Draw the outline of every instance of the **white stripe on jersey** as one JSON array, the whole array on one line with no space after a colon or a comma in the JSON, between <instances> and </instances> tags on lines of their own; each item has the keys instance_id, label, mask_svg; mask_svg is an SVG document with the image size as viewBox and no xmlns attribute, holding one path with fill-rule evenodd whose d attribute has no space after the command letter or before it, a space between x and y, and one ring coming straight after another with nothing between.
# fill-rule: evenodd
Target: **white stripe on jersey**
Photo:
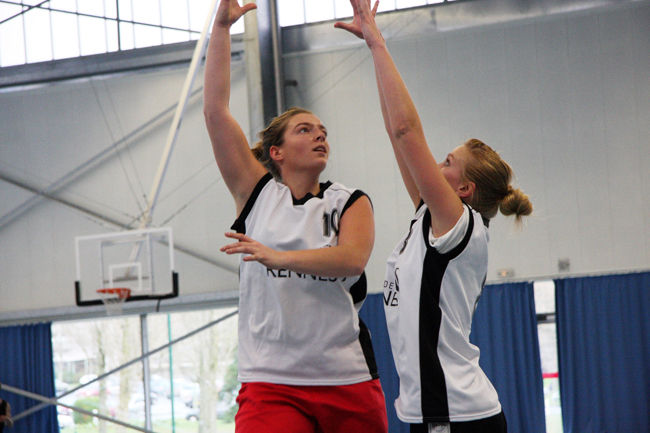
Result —
<instances>
[{"instance_id":1,"label":"white stripe on jersey","mask_svg":"<svg viewBox=\"0 0 650 433\"><path fill-rule=\"evenodd\" d=\"M501 408L496 391L478 364L480 350L469 342L472 316L486 278L488 233L479 214L467 207L453 230L466 230L459 235L451 233L450 238L460 239L459 243L442 255L431 245L431 214L423 203L417 211L407 235L399 242L388 260L384 290L385 310L393 355L400 379L400 394L395 403L397 415L402 421L410 423L469 421L488 417L499 413Z\"/></svg>"}]
</instances>

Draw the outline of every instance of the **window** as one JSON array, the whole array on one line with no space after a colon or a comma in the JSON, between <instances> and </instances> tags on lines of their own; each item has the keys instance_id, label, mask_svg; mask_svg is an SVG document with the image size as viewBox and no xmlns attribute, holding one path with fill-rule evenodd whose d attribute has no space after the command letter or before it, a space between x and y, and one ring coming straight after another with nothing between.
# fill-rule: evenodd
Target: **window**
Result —
<instances>
[{"instance_id":1,"label":"window","mask_svg":"<svg viewBox=\"0 0 650 433\"><path fill-rule=\"evenodd\" d=\"M536 312L538 320L538 333L543 380L546 422L546 433L563 433L559 383L556 330L555 317L555 286L552 280L548 281L539 281L534 283Z\"/></svg>"},{"instance_id":2,"label":"window","mask_svg":"<svg viewBox=\"0 0 650 433\"><path fill-rule=\"evenodd\" d=\"M33 0L0 0L0 67L117 51L194 40L200 36L211 0L51 0L46 2ZM243 33L243 21L233 28L233 33Z\"/></svg>"},{"instance_id":3,"label":"window","mask_svg":"<svg viewBox=\"0 0 650 433\"><path fill-rule=\"evenodd\" d=\"M353 13L349 0L278 0L278 10L279 22L282 27L335 19L343 19L351 17ZM383 12L428 5L451 2L456 0L383 0L379 2L378 12ZM374 4L373 0L370 1Z\"/></svg>"},{"instance_id":4,"label":"window","mask_svg":"<svg viewBox=\"0 0 650 433\"><path fill-rule=\"evenodd\" d=\"M235 310L233 307L199 311L145 315L145 326L149 352L162 348L148 358L152 429L157 432L195 433L199 431L199 419L207 431L234 432L234 415L237 409L235 398L240 387L236 379L237 365L237 316L222 318ZM53 323L52 327L56 394L69 393L60 400L64 403L97 412L140 427L145 427L145 400L142 359L97 381L76 390L80 386L141 356L141 318L137 316L122 317ZM85 431L105 431L110 433L124 430L124 427L58 406L58 418L62 433ZM186 338L181 338L206 325L205 329ZM176 339L182 339L168 347L164 346Z\"/></svg>"},{"instance_id":5,"label":"window","mask_svg":"<svg viewBox=\"0 0 650 433\"><path fill-rule=\"evenodd\" d=\"M196 40L201 33L212 0L52 0L48 1L30 0L0 0L0 67L52 60ZM344 19L352 16L352 9L348 0L277 0L280 26L288 26L334 19ZM456 0L382 0L379 7L379 12L450 2ZM242 19L231 28L234 34L244 32L244 23Z\"/></svg>"}]
</instances>

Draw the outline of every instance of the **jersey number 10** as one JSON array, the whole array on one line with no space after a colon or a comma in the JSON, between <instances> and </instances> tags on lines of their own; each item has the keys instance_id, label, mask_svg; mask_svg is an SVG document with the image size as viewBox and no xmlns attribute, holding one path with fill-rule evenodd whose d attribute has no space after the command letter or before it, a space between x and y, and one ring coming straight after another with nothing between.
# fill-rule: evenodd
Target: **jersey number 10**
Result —
<instances>
[{"instance_id":1,"label":"jersey number 10","mask_svg":"<svg viewBox=\"0 0 650 433\"><path fill-rule=\"evenodd\" d=\"M338 237L339 229L339 218L338 209L334 209L331 214L326 212L323 215L323 235L326 237L330 237L332 229Z\"/></svg>"}]
</instances>

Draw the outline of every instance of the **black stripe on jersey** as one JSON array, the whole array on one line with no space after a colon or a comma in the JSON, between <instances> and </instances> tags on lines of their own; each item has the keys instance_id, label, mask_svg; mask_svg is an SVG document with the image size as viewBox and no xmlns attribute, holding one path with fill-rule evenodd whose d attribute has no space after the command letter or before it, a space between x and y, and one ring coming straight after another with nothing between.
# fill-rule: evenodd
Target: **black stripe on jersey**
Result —
<instances>
[{"instance_id":1,"label":"black stripe on jersey","mask_svg":"<svg viewBox=\"0 0 650 433\"><path fill-rule=\"evenodd\" d=\"M325 191L332 185L332 181L327 181L327 182L319 184L319 193L315 196L309 192L303 197L297 200L292 194L293 205L302 205L312 198L316 197L322 199Z\"/></svg>"},{"instance_id":2,"label":"black stripe on jersey","mask_svg":"<svg viewBox=\"0 0 650 433\"><path fill-rule=\"evenodd\" d=\"M424 423L422 424L410 424L410 426L409 433L429 433L429 427L428 423Z\"/></svg>"},{"instance_id":3,"label":"black stripe on jersey","mask_svg":"<svg viewBox=\"0 0 650 433\"><path fill-rule=\"evenodd\" d=\"M373 379L377 379L379 377L371 339L370 333L367 327L359 316L359 326L360 330L359 335L359 342L370 373ZM365 271L354 284L350 288L350 293L352 297L353 304L357 304L365 300L367 292L367 283Z\"/></svg>"},{"instance_id":4,"label":"black stripe on jersey","mask_svg":"<svg viewBox=\"0 0 650 433\"><path fill-rule=\"evenodd\" d=\"M231 227L234 230L239 233L246 233L245 221L261 191L264 187L273 177L268 171L258 182L254 188L245 205L240 214Z\"/></svg>"},{"instance_id":5,"label":"black stripe on jersey","mask_svg":"<svg viewBox=\"0 0 650 433\"><path fill-rule=\"evenodd\" d=\"M473 228L473 216L470 208L470 218L466 233L459 245L454 248L446 254L441 254L429 244L429 235L431 231L431 214L427 208L423 218L422 231L423 239L427 248L424 260L421 284L419 312L419 330L421 397L422 413L424 422L449 422L449 409L444 372L437 351L441 320L440 296L442 281L449 262L460 254L468 244Z\"/></svg>"},{"instance_id":6,"label":"black stripe on jersey","mask_svg":"<svg viewBox=\"0 0 650 433\"><path fill-rule=\"evenodd\" d=\"M366 299L367 291L367 281L366 276L364 271L360 276L358 280L351 286L349 290L352 297L353 304L359 304L357 303L362 302Z\"/></svg>"},{"instance_id":7,"label":"black stripe on jersey","mask_svg":"<svg viewBox=\"0 0 650 433\"><path fill-rule=\"evenodd\" d=\"M370 202L372 208L372 202L367 194L360 190L355 190L347 201L343 208L343 209L340 216L342 217L346 210L360 198L364 196L368 197L368 199Z\"/></svg>"},{"instance_id":8,"label":"black stripe on jersey","mask_svg":"<svg viewBox=\"0 0 650 433\"><path fill-rule=\"evenodd\" d=\"M432 248L428 248L424 259L420 293L419 314L419 344L420 352L419 357L420 371L421 407L424 422L449 421L449 411L444 372L437 351L442 314L439 304L442 278L448 263L448 260L440 260L440 255ZM429 228L430 221L428 209L424 221ZM428 238L424 241L428 244Z\"/></svg>"},{"instance_id":9,"label":"black stripe on jersey","mask_svg":"<svg viewBox=\"0 0 650 433\"><path fill-rule=\"evenodd\" d=\"M360 330L359 335L359 340L370 374L373 379L379 378L379 376L373 349L372 344L370 333L367 327L359 316L359 326Z\"/></svg>"},{"instance_id":10,"label":"black stripe on jersey","mask_svg":"<svg viewBox=\"0 0 650 433\"><path fill-rule=\"evenodd\" d=\"M449 261L457 257L466 247L469 242L474 226L474 219L472 209L466 205L468 209L469 213L469 219L466 232L461 242L455 247L451 250L446 253L439 255L445 258L444 259ZM429 213L428 217L429 219L429 228L426 229L425 234L425 239L427 239L427 246L431 246L428 240L428 235L430 228L430 219L431 217ZM427 209L427 213L429 212Z\"/></svg>"}]
</instances>

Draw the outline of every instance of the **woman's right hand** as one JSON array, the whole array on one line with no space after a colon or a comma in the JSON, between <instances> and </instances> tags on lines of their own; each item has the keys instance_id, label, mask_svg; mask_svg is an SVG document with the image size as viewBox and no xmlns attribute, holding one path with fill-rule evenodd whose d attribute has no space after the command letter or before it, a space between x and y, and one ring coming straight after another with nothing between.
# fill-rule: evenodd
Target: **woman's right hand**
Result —
<instances>
[{"instance_id":1,"label":"woman's right hand","mask_svg":"<svg viewBox=\"0 0 650 433\"><path fill-rule=\"evenodd\" d=\"M240 6L238 0L221 0L215 18L215 24L221 27L229 28L242 16L249 11L257 8L256 3L250 3Z\"/></svg>"}]
</instances>

